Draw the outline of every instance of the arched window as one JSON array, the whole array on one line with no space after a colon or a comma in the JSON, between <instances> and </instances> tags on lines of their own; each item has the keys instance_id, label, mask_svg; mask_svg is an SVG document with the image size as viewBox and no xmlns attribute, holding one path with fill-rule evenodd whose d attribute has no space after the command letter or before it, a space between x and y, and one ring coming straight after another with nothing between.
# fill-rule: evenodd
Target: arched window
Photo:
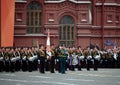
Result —
<instances>
[{"instance_id":1,"label":"arched window","mask_svg":"<svg viewBox=\"0 0 120 85\"><path fill-rule=\"evenodd\" d=\"M67 15L65 16L63 16L60 21L59 24L60 24L59 37L59 42L62 46L64 44L66 46L73 46L74 44L74 20L71 16Z\"/></svg>"},{"instance_id":2,"label":"arched window","mask_svg":"<svg viewBox=\"0 0 120 85\"><path fill-rule=\"evenodd\" d=\"M27 25L27 33L33 34L36 33L41 33L42 31L42 7L40 3L36 1L32 1L34 2L29 3L27 7L26 21Z\"/></svg>"}]
</instances>

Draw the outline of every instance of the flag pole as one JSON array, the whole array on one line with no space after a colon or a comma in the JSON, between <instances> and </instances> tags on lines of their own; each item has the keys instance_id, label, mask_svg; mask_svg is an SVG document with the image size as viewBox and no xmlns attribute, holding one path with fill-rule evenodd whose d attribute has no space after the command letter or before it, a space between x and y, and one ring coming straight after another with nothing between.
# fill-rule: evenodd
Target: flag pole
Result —
<instances>
[{"instance_id":1,"label":"flag pole","mask_svg":"<svg viewBox=\"0 0 120 85\"><path fill-rule=\"evenodd\" d=\"M47 58L49 59L51 57L51 53L50 44L50 32L48 28L47 32L47 36L46 47Z\"/></svg>"}]
</instances>

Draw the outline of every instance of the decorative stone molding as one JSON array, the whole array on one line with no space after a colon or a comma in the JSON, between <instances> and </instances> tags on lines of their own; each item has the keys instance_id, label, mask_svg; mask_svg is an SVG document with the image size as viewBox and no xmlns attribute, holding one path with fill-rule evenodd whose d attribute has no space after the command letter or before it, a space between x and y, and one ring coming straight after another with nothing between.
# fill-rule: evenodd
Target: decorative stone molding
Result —
<instances>
[{"instance_id":1,"label":"decorative stone molding","mask_svg":"<svg viewBox=\"0 0 120 85\"><path fill-rule=\"evenodd\" d=\"M92 2L88 1L80 1L72 0L68 0L68 1L78 4L78 3L81 4L85 3L86 4L90 4ZM60 0L58 1L45 1L45 3L61 3L67 0Z\"/></svg>"}]
</instances>

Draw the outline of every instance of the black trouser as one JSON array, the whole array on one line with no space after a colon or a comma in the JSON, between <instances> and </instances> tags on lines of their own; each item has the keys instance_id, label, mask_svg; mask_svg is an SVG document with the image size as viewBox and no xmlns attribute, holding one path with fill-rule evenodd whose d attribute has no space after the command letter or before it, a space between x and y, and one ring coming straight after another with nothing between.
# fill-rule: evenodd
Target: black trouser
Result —
<instances>
[{"instance_id":1,"label":"black trouser","mask_svg":"<svg viewBox=\"0 0 120 85\"><path fill-rule=\"evenodd\" d=\"M55 64L55 60L53 56L50 61L50 72L53 73L54 73Z\"/></svg>"},{"instance_id":2,"label":"black trouser","mask_svg":"<svg viewBox=\"0 0 120 85\"><path fill-rule=\"evenodd\" d=\"M33 70L37 70L38 66L38 59L37 59L33 61Z\"/></svg>"},{"instance_id":3,"label":"black trouser","mask_svg":"<svg viewBox=\"0 0 120 85\"><path fill-rule=\"evenodd\" d=\"M50 70L50 60L45 60L45 70L48 71Z\"/></svg>"},{"instance_id":4,"label":"black trouser","mask_svg":"<svg viewBox=\"0 0 120 85\"><path fill-rule=\"evenodd\" d=\"M10 61L9 60L5 60L5 71L8 72L10 71L10 66L9 68Z\"/></svg>"},{"instance_id":5,"label":"black trouser","mask_svg":"<svg viewBox=\"0 0 120 85\"><path fill-rule=\"evenodd\" d=\"M91 61L92 60L88 59L86 61L86 67L89 72L90 68Z\"/></svg>"},{"instance_id":6,"label":"black trouser","mask_svg":"<svg viewBox=\"0 0 120 85\"><path fill-rule=\"evenodd\" d=\"M112 68L112 60L113 59L109 58L107 60L107 68Z\"/></svg>"},{"instance_id":7,"label":"black trouser","mask_svg":"<svg viewBox=\"0 0 120 85\"><path fill-rule=\"evenodd\" d=\"M94 65L93 63L94 67L94 70L98 70L98 60L94 59Z\"/></svg>"},{"instance_id":8,"label":"black trouser","mask_svg":"<svg viewBox=\"0 0 120 85\"><path fill-rule=\"evenodd\" d=\"M33 71L33 62L29 60L28 61L28 71L31 72Z\"/></svg>"},{"instance_id":9,"label":"black trouser","mask_svg":"<svg viewBox=\"0 0 120 85\"><path fill-rule=\"evenodd\" d=\"M2 59L0 62L0 71L1 73L4 69L4 63Z\"/></svg>"},{"instance_id":10,"label":"black trouser","mask_svg":"<svg viewBox=\"0 0 120 85\"><path fill-rule=\"evenodd\" d=\"M69 70L74 71L75 71L75 65L70 65L69 68Z\"/></svg>"},{"instance_id":11,"label":"black trouser","mask_svg":"<svg viewBox=\"0 0 120 85\"><path fill-rule=\"evenodd\" d=\"M55 69L60 73L60 61L58 57L57 56L56 61ZM57 62L57 60L58 60L58 61Z\"/></svg>"},{"instance_id":12,"label":"black trouser","mask_svg":"<svg viewBox=\"0 0 120 85\"><path fill-rule=\"evenodd\" d=\"M100 60L100 65L102 68L106 68L107 66L107 60L103 58L103 59Z\"/></svg>"},{"instance_id":13,"label":"black trouser","mask_svg":"<svg viewBox=\"0 0 120 85\"><path fill-rule=\"evenodd\" d=\"M40 60L40 64L39 69L40 73L45 73L45 69L44 71L45 67L45 58L41 57Z\"/></svg>"},{"instance_id":14,"label":"black trouser","mask_svg":"<svg viewBox=\"0 0 120 85\"><path fill-rule=\"evenodd\" d=\"M20 71L21 67L21 64L20 60L17 60L15 63L15 71Z\"/></svg>"},{"instance_id":15,"label":"black trouser","mask_svg":"<svg viewBox=\"0 0 120 85\"><path fill-rule=\"evenodd\" d=\"M9 64L9 70L12 72L16 71L15 70L15 62L10 61Z\"/></svg>"},{"instance_id":16,"label":"black trouser","mask_svg":"<svg viewBox=\"0 0 120 85\"><path fill-rule=\"evenodd\" d=\"M120 68L120 58L118 58L117 61L117 68Z\"/></svg>"},{"instance_id":17,"label":"black trouser","mask_svg":"<svg viewBox=\"0 0 120 85\"><path fill-rule=\"evenodd\" d=\"M82 62L79 58L78 61L77 67L80 72L81 70L81 62Z\"/></svg>"},{"instance_id":18,"label":"black trouser","mask_svg":"<svg viewBox=\"0 0 120 85\"><path fill-rule=\"evenodd\" d=\"M29 64L30 63L28 59L26 58L27 59L23 59L22 62L22 70L25 71L29 71L29 67L30 69Z\"/></svg>"}]
</instances>

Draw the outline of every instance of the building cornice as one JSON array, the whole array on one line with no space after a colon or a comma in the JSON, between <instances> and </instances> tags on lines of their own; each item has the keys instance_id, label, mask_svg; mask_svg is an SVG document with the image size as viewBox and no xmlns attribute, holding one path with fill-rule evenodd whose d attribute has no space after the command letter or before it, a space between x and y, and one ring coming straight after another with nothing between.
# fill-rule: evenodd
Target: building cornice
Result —
<instances>
[{"instance_id":1,"label":"building cornice","mask_svg":"<svg viewBox=\"0 0 120 85\"><path fill-rule=\"evenodd\" d=\"M79 28L88 28L97 29L101 29L102 27L103 26L98 26L86 25L75 25ZM111 29L111 28L120 29L120 26L104 26L104 28Z\"/></svg>"},{"instance_id":2,"label":"building cornice","mask_svg":"<svg viewBox=\"0 0 120 85\"><path fill-rule=\"evenodd\" d=\"M27 3L27 1L17 1L17 0L14 2L19 3Z\"/></svg>"},{"instance_id":3,"label":"building cornice","mask_svg":"<svg viewBox=\"0 0 120 85\"><path fill-rule=\"evenodd\" d=\"M23 35L15 35L13 36L20 37L31 37L38 36L42 36L43 37L47 35L44 34L27 34Z\"/></svg>"},{"instance_id":4,"label":"building cornice","mask_svg":"<svg viewBox=\"0 0 120 85\"><path fill-rule=\"evenodd\" d=\"M46 37L48 35L42 34L31 34L19 35L17 35L17 34L13 36L18 37ZM58 37L60 35L54 34L50 34L50 37Z\"/></svg>"},{"instance_id":5,"label":"building cornice","mask_svg":"<svg viewBox=\"0 0 120 85\"><path fill-rule=\"evenodd\" d=\"M60 25L52 24L45 24L44 27L47 28L58 28L59 26Z\"/></svg>"},{"instance_id":6,"label":"building cornice","mask_svg":"<svg viewBox=\"0 0 120 85\"><path fill-rule=\"evenodd\" d=\"M45 1L45 3L60 3L65 1L67 0L61 0L57 1Z\"/></svg>"},{"instance_id":7,"label":"building cornice","mask_svg":"<svg viewBox=\"0 0 120 85\"><path fill-rule=\"evenodd\" d=\"M90 4L92 2L88 1L80 1L72 0L68 0L74 3L78 3L83 4L83 3Z\"/></svg>"},{"instance_id":8,"label":"building cornice","mask_svg":"<svg viewBox=\"0 0 120 85\"><path fill-rule=\"evenodd\" d=\"M88 1L80 1L72 0L68 0L68 1L78 4L84 4L82 3L88 4L92 2ZM45 3L61 3L67 0L60 0L58 1L45 1Z\"/></svg>"},{"instance_id":9,"label":"building cornice","mask_svg":"<svg viewBox=\"0 0 120 85\"><path fill-rule=\"evenodd\" d=\"M14 27L26 27L28 25L14 25Z\"/></svg>"},{"instance_id":10,"label":"building cornice","mask_svg":"<svg viewBox=\"0 0 120 85\"><path fill-rule=\"evenodd\" d=\"M120 6L120 4L116 3L104 3L105 6ZM101 4L103 3L97 3L94 5L99 6L103 5Z\"/></svg>"},{"instance_id":11,"label":"building cornice","mask_svg":"<svg viewBox=\"0 0 120 85\"><path fill-rule=\"evenodd\" d=\"M88 34L90 35L86 34L79 34L76 36L81 37L102 37L102 35L92 35ZM104 35L104 37L112 37L110 38L115 37L120 37L120 35Z\"/></svg>"}]
</instances>

